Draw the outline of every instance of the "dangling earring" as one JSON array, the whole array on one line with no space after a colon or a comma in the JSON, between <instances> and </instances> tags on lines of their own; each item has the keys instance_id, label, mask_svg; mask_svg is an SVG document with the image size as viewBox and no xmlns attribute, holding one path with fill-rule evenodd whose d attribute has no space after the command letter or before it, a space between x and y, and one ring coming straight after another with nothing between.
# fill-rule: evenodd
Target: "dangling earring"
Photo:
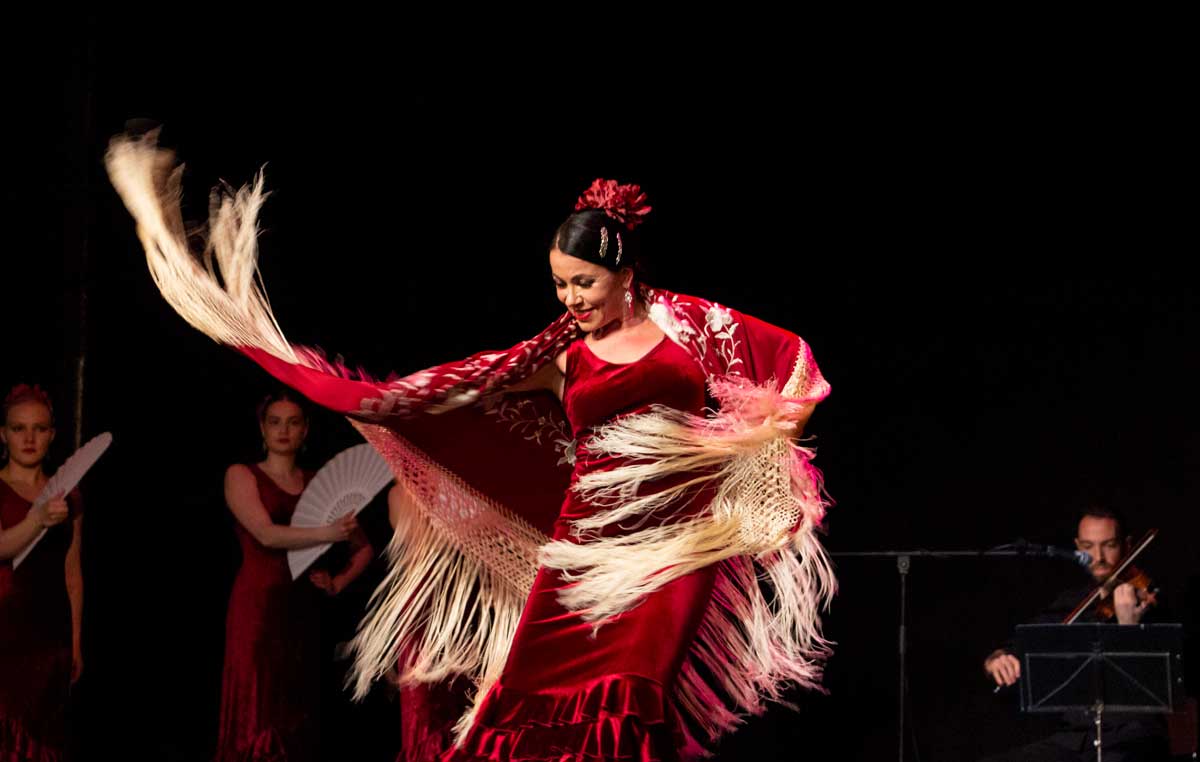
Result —
<instances>
[{"instance_id":1,"label":"dangling earring","mask_svg":"<svg viewBox=\"0 0 1200 762\"><path fill-rule=\"evenodd\" d=\"M632 317L634 313L633 310L633 298L631 290L627 288L624 297L626 307L627 317Z\"/></svg>"}]
</instances>

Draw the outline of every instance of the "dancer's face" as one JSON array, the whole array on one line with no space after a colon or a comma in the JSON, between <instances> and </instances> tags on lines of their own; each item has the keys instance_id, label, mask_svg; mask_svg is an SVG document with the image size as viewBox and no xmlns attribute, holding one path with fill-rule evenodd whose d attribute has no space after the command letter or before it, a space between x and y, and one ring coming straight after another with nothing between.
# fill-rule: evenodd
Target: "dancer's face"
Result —
<instances>
[{"instance_id":1,"label":"dancer's face","mask_svg":"<svg viewBox=\"0 0 1200 762\"><path fill-rule=\"evenodd\" d=\"M279 400L268 406L260 426L265 444L269 452L285 455L291 455L298 451L307 434L308 426L302 409L296 404L287 400Z\"/></svg>"},{"instance_id":2,"label":"dancer's face","mask_svg":"<svg viewBox=\"0 0 1200 762\"><path fill-rule=\"evenodd\" d=\"M603 267L569 255L554 247L550 252L549 259L552 276L558 298L572 314L583 331L590 332L625 317L626 309L625 294L632 281L632 270L628 268L615 272Z\"/></svg>"},{"instance_id":3,"label":"dancer's face","mask_svg":"<svg viewBox=\"0 0 1200 762\"><path fill-rule=\"evenodd\" d=\"M50 410L41 402L29 401L16 404L9 409L0 435L9 450L9 457L15 463L27 468L34 468L40 465L45 458L55 433Z\"/></svg>"}]
</instances>

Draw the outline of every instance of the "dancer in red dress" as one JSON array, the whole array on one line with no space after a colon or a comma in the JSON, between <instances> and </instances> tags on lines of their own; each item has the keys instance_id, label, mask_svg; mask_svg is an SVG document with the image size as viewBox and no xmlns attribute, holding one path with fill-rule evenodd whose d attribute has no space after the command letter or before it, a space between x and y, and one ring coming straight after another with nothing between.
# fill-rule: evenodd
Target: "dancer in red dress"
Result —
<instances>
[{"instance_id":1,"label":"dancer in red dress","mask_svg":"<svg viewBox=\"0 0 1200 762\"><path fill-rule=\"evenodd\" d=\"M251 279L256 252L249 231L262 198L262 182L222 198L210 223L215 263L195 262L179 232L178 176L169 173L174 160L149 139L120 139L109 148L109 174L135 218L152 272L165 298L195 327L246 355L323 407L345 413L393 466L405 505L388 551L392 565L354 642L359 694L401 662L401 683L434 683L465 674L479 685L476 703L463 718L449 760L552 760L559 762L692 759L703 753L701 738L712 741L794 685L817 688L830 645L821 637L820 612L835 590L833 575L817 536L826 505L811 451L797 443L811 414L830 389L799 336L718 304L641 284L632 231L649 210L640 188L598 179L555 235L548 264L566 313L542 332L505 350L491 351L401 377L375 382L286 341Z\"/></svg>"},{"instance_id":2,"label":"dancer in red dress","mask_svg":"<svg viewBox=\"0 0 1200 762\"><path fill-rule=\"evenodd\" d=\"M0 758L8 762L56 762L64 757L67 738L65 711L69 688L79 676L83 666L80 645L83 586L80 562L82 519L82 504L77 491L34 508L33 503L48 479L42 465L55 432L51 402L39 388L22 385L13 389L4 401L4 423L0 436L8 452L8 461L0 471ZM48 532L15 570L11 562L44 530Z\"/></svg>"},{"instance_id":3,"label":"dancer in red dress","mask_svg":"<svg viewBox=\"0 0 1200 762\"><path fill-rule=\"evenodd\" d=\"M320 653L319 599L314 586L328 587L328 578L292 582L286 550L345 540L369 549L353 515L318 528L294 528L288 525L299 498L312 474L298 468L295 457L308 431L308 420L297 395L282 391L265 400L259 410L259 422L267 457L259 464L230 466L225 479L226 501L236 520L235 527L243 558L233 586L228 606L219 734L216 758L217 762L277 762L316 759L319 749L320 660L333 656Z\"/></svg>"},{"instance_id":4,"label":"dancer in red dress","mask_svg":"<svg viewBox=\"0 0 1200 762\"><path fill-rule=\"evenodd\" d=\"M674 580L593 632L593 625L564 607L558 596L571 585L558 569L540 569L516 632L504 671L477 713L474 724L453 759L538 760L554 753L556 759L676 760L688 745L686 731L669 698L711 598L718 566L710 565ZM649 413L655 404L698 415L705 405L705 375L684 350L647 327L644 340L618 344L606 333L607 342L576 340L563 354L563 404L577 446L572 486L585 475L614 470L628 459L607 455L594 458L587 449L593 431L624 416ZM567 494L552 537L557 541L580 542L571 531L576 521L595 515L598 507L573 488ZM578 267L564 259L563 282L581 270L588 272L586 283L605 277L580 260ZM580 312L622 307L619 302L601 306L580 301ZM598 350L619 357L643 354L625 363L600 358ZM690 501L701 506L710 495L697 494ZM591 285L589 298L603 289ZM569 293L585 293L571 285ZM622 534L610 528L608 537Z\"/></svg>"}]
</instances>

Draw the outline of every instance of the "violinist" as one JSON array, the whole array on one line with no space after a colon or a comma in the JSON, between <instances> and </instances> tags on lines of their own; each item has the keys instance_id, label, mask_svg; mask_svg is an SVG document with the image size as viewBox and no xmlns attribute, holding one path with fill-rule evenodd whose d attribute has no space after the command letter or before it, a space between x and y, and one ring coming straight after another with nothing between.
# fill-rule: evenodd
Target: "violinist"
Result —
<instances>
[{"instance_id":1,"label":"violinist","mask_svg":"<svg viewBox=\"0 0 1200 762\"><path fill-rule=\"evenodd\" d=\"M1096 590L1103 587L1099 599L1080 612L1074 621L1080 623L1114 623L1130 625L1166 620L1156 583L1137 566L1145 556L1140 556L1116 579L1110 579L1134 548L1121 514L1107 506L1091 505L1080 515L1075 542L1076 548L1090 555L1090 579L1061 593L1032 623L1064 623L1076 608ZM1155 717L1121 718L1113 715L1112 726L1106 719L1103 729L1103 759L1127 762L1167 759L1165 722ZM1093 722L1085 715L1064 715L1061 729L1045 740L988 760L1019 759L1028 762L1044 760L1095 760ZM1022 666L1009 645L995 650L984 660L983 669L998 689L1018 683Z\"/></svg>"}]
</instances>

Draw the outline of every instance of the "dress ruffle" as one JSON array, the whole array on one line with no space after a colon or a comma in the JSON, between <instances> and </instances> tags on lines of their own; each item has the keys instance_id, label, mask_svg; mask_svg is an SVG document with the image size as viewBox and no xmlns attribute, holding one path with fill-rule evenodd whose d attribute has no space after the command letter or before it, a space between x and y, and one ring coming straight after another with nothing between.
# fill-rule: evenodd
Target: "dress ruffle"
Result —
<instances>
[{"instance_id":1,"label":"dress ruffle","mask_svg":"<svg viewBox=\"0 0 1200 762\"><path fill-rule=\"evenodd\" d=\"M611 760L625 762L671 762L677 758L672 750L675 744L663 688L654 681L634 675L608 675L570 691L538 692L514 691L497 684L482 703L472 727L462 742L443 757L443 762L593 762Z\"/></svg>"}]
</instances>

